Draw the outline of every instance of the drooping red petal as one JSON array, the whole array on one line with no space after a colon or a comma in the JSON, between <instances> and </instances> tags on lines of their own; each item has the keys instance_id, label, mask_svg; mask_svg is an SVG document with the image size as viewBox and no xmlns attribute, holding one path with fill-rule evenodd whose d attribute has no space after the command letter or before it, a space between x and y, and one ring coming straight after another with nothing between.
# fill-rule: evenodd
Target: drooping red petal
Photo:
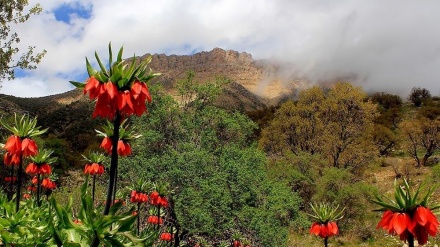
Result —
<instances>
[{"instance_id":1,"label":"drooping red petal","mask_svg":"<svg viewBox=\"0 0 440 247\"><path fill-rule=\"evenodd\" d=\"M134 82L132 86L130 92L131 90L131 94L134 99L138 99L138 98L140 95L142 91L142 88L141 84L143 84L138 80Z\"/></svg>"},{"instance_id":2,"label":"drooping red petal","mask_svg":"<svg viewBox=\"0 0 440 247\"><path fill-rule=\"evenodd\" d=\"M50 175L52 172L50 165L46 164L42 164L39 168L39 174L46 175Z\"/></svg>"},{"instance_id":3,"label":"drooping red petal","mask_svg":"<svg viewBox=\"0 0 440 247\"><path fill-rule=\"evenodd\" d=\"M118 92L118 89L116 85L115 84L111 82L108 82L104 84L104 88L105 92L110 98L112 101L115 98Z\"/></svg>"},{"instance_id":4,"label":"drooping red petal","mask_svg":"<svg viewBox=\"0 0 440 247\"><path fill-rule=\"evenodd\" d=\"M30 174L33 175L37 174L39 170L37 165L35 163L32 163L28 164L28 165L25 170L25 172Z\"/></svg>"},{"instance_id":5,"label":"drooping red petal","mask_svg":"<svg viewBox=\"0 0 440 247\"><path fill-rule=\"evenodd\" d=\"M150 195L150 204L155 205L153 206L158 206L159 204L159 193L157 191L153 191Z\"/></svg>"},{"instance_id":6,"label":"drooping red petal","mask_svg":"<svg viewBox=\"0 0 440 247\"><path fill-rule=\"evenodd\" d=\"M328 225L321 224L320 227L320 232L319 236L322 238L328 237L329 236L329 232L327 226Z\"/></svg>"},{"instance_id":7,"label":"drooping red petal","mask_svg":"<svg viewBox=\"0 0 440 247\"><path fill-rule=\"evenodd\" d=\"M135 203L136 201L136 196L137 192L134 190L131 191L130 202Z\"/></svg>"},{"instance_id":8,"label":"drooping red petal","mask_svg":"<svg viewBox=\"0 0 440 247\"><path fill-rule=\"evenodd\" d=\"M123 156L124 156L125 149L125 145L123 141L121 140L119 140L118 143L117 147L117 151L118 155Z\"/></svg>"},{"instance_id":9,"label":"drooping red petal","mask_svg":"<svg viewBox=\"0 0 440 247\"><path fill-rule=\"evenodd\" d=\"M378 224L376 228L380 228L380 227L387 230L389 229L390 223L393 216L393 212L389 210L388 210L386 211L385 211L380 222Z\"/></svg>"},{"instance_id":10,"label":"drooping red petal","mask_svg":"<svg viewBox=\"0 0 440 247\"><path fill-rule=\"evenodd\" d=\"M20 137L19 137L15 135L11 135L6 142L4 147L9 153L14 154L20 154L21 152L21 147L22 145Z\"/></svg>"},{"instance_id":11,"label":"drooping red petal","mask_svg":"<svg viewBox=\"0 0 440 247\"><path fill-rule=\"evenodd\" d=\"M36 156L34 155L38 154L38 149L36 144L35 141L29 138L24 138L21 145L21 148L23 156L27 157L30 156Z\"/></svg>"},{"instance_id":12,"label":"drooping red petal","mask_svg":"<svg viewBox=\"0 0 440 247\"><path fill-rule=\"evenodd\" d=\"M405 213L394 213L392 220L392 222L393 228L398 235L401 235L407 228L407 224L410 220L409 216Z\"/></svg>"},{"instance_id":13,"label":"drooping red petal","mask_svg":"<svg viewBox=\"0 0 440 247\"><path fill-rule=\"evenodd\" d=\"M131 154L132 152L132 151L131 147L129 143L124 143L125 148L124 149L124 156L127 156Z\"/></svg>"},{"instance_id":14,"label":"drooping red petal","mask_svg":"<svg viewBox=\"0 0 440 247\"><path fill-rule=\"evenodd\" d=\"M89 93L89 95L90 99L94 99L98 97L100 95L101 91L101 85L99 81L93 76L88 79L86 84L84 88L84 93L85 95L88 91Z\"/></svg>"},{"instance_id":15,"label":"drooping red petal","mask_svg":"<svg viewBox=\"0 0 440 247\"><path fill-rule=\"evenodd\" d=\"M111 154L112 148L112 141L110 137L105 137L101 143L100 147L104 149L108 154Z\"/></svg>"},{"instance_id":16,"label":"drooping red petal","mask_svg":"<svg viewBox=\"0 0 440 247\"><path fill-rule=\"evenodd\" d=\"M18 154L12 154L8 152L6 152L4 156L4 164L7 165L19 165L20 163L20 155Z\"/></svg>"},{"instance_id":17,"label":"drooping red petal","mask_svg":"<svg viewBox=\"0 0 440 247\"><path fill-rule=\"evenodd\" d=\"M337 235L339 231L338 232L338 227L336 223L332 221L331 221L327 223L327 227L329 235L329 236L336 235Z\"/></svg>"},{"instance_id":18,"label":"drooping red petal","mask_svg":"<svg viewBox=\"0 0 440 247\"><path fill-rule=\"evenodd\" d=\"M424 226L428 223L428 209L426 207L420 206L416 208L414 215L414 219L419 225Z\"/></svg>"}]
</instances>

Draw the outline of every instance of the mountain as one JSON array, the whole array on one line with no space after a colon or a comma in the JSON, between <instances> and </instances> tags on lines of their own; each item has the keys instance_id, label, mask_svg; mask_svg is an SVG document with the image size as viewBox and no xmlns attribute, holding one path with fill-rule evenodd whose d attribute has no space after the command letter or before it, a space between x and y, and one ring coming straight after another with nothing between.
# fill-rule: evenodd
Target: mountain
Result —
<instances>
[{"instance_id":1,"label":"mountain","mask_svg":"<svg viewBox=\"0 0 440 247\"><path fill-rule=\"evenodd\" d=\"M251 111L263 109L267 106L275 104L281 99L291 94L299 86L304 82L286 77L281 66L268 60L256 60L248 53L216 48L208 52L203 51L192 55L182 55L148 54L135 58L139 60L152 55L151 67L153 71L163 73L155 82L162 84L165 90L172 95L177 96L175 85L177 81L186 77L186 72L192 69L195 73L195 80L201 83L214 80L221 75L232 82L224 87L224 92L216 104L221 107L243 111ZM79 89L60 94L36 98L22 98L0 94L0 113L25 112L34 115L43 116L63 108L87 102Z\"/></svg>"},{"instance_id":2,"label":"mountain","mask_svg":"<svg viewBox=\"0 0 440 247\"><path fill-rule=\"evenodd\" d=\"M251 112L264 110L269 106L275 104L284 97L288 97L300 83L300 81L288 80L283 75L281 66L267 60L255 60L247 53L216 48L208 52L200 52L192 55L182 56L175 55L153 54L150 66L154 72L163 73L152 83L160 83L167 92L178 99L175 86L178 81L185 78L189 69L195 72L195 81L201 83L215 80L218 76L226 78L231 82L224 86L223 93L215 103L218 107L245 112ZM38 117L38 125L49 128L49 134L65 140L69 143L70 148L77 151L82 151L86 148L88 143L97 134L93 131L100 123L101 119L90 119L93 111L93 103L79 90L73 90L64 93L38 98L23 98L0 94L0 115L4 118L11 116L14 112ZM139 60L151 55L147 54L135 59Z\"/></svg>"}]
</instances>

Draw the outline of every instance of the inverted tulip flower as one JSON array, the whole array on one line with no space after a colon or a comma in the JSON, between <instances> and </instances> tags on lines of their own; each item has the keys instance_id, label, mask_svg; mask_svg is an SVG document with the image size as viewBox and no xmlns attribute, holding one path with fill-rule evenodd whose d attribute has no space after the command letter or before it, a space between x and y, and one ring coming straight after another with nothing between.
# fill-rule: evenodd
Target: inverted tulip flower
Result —
<instances>
[{"instance_id":1,"label":"inverted tulip flower","mask_svg":"<svg viewBox=\"0 0 440 247\"><path fill-rule=\"evenodd\" d=\"M157 216L149 216L147 219L147 223L153 224L155 225L159 225L163 224L163 219L161 217Z\"/></svg>"},{"instance_id":2,"label":"inverted tulip flower","mask_svg":"<svg viewBox=\"0 0 440 247\"><path fill-rule=\"evenodd\" d=\"M132 149L129 142L134 139L138 138L142 135L137 135L132 132L127 131L126 121L122 121L119 128L119 139L117 142L117 154L120 156L127 156L132 153ZM113 147L113 135L114 131L113 126L109 121L103 128L104 131L95 130L99 136L103 137L103 139L100 146L107 154L111 155Z\"/></svg>"},{"instance_id":3,"label":"inverted tulip flower","mask_svg":"<svg viewBox=\"0 0 440 247\"><path fill-rule=\"evenodd\" d=\"M21 154L22 146L20 137L16 135L11 135L6 142L4 147L8 153L13 154Z\"/></svg>"},{"instance_id":4,"label":"inverted tulip flower","mask_svg":"<svg viewBox=\"0 0 440 247\"><path fill-rule=\"evenodd\" d=\"M34 156L38 154L38 149L36 144L35 141L29 138L24 138L22 141L22 146L21 150L24 157Z\"/></svg>"},{"instance_id":5,"label":"inverted tulip flower","mask_svg":"<svg viewBox=\"0 0 440 247\"><path fill-rule=\"evenodd\" d=\"M318 205L309 204L314 214L309 215L316 221L312 225L310 229L310 234L320 237L324 239L324 246L328 247L328 238L335 235L339 234L339 229L336 222L342 218L342 214L344 210L344 207L341 211L339 208L339 205L334 206L327 204L322 203Z\"/></svg>"},{"instance_id":6,"label":"inverted tulip flower","mask_svg":"<svg viewBox=\"0 0 440 247\"><path fill-rule=\"evenodd\" d=\"M56 183L49 178L44 178L41 184L42 187L48 189L52 190L56 188Z\"/></svg>"},{"instance_id":7,"label":"inverted tulip flower","mask_svg":"<svg viewBox=\"0 0 440 247\"><path fill-rule=\"evenodd\" d=\"M129 188L131 189L130 202L132 203L136 203L137 205L136 213L137 217L137 233L139 236L140 232L140 215L138 215L141 212L142 203L143 204L149 203L148 202L149 198L147 192L146 194L147 189L148 191L149 185L144 178L140 178L134 186L134 187Z\"/></svg>"},{"instance_id":8,"label":"inverted tulip flower","mask_svg":"<svg viewBox=\"0 0 440 247\"><path fill-rule=\"evenodd\" d=\"M146 102L151 102L151 98L146 83L160 74L154 74L149 67L151 61L151 57L149 57L136 66L136 58L134 56L129 64L122 59L123 48L120 49L116 61L112 62L112 52L110 44L109 47L109 55L110 59L109 63L110 67L108 69L104 67L98 55L95 52L95 57L100 67L99 71L93 68L86 58L86 65L89 76L85 83L75 82L71 81L72 84L79 88L83 89L84 94L89 94L89 98L96 101L96 106L92 117L100 117L112 120L119 114L127 117L135 114L139 116L143 114L146 110Z\"/></svg>"},{"instance_id":9,"label":"inverted tulip flower","mask_svg":"<svg viewBox=\"0 0 440 247\"><path fill-rule=\"evenodd\" d=\"M45 150L43 150L35 156L31 158L32 162L27 166L25 172L36 177L37 193L37 203L40 204L40 200L41 188L42 187L48 188L43 185L44 179L43 180L41 176L47 176L51 175L52 171L50 164L54 163L57 159L56 157L51 157L53 151Z\"/></svg>"},{"instance_id":10,"label":"inverted tulip flower","mask_svg":"<svg viewBox=\"0 0 440 247\"><path fill-rule=\"evenodd\" d=\"M414 239L417 239L418 244L422 245L426 244L428 240L428 236L435 236L438 232L439 221L432 211L440 207L427 208L427 202L434 189L432 188L427 189L427 193L422 197L420 195L421 189L424 187L419 186L417 190L413 193L407 181L404 178L403 187L399 186L396 180L394 185L395 189L394 200L389 199L388 197L384 196L385 200L376 195L376 200L372 201L382 207L376 211L384 211L381 219L376 228L381 228L388 231L389 234L398 235L402 241L408 242L409 247L414 247Z\"/></svg>"},{"instance_id":11,"label":"inverted tulip flower","mask_svg":"<svg viewBox=\"0 0 440 247\"><path fill-rule=\"evenodd\" d=\"M4 156L4 164L7 165L19 165L21 161L21 155L17 154L13 154L8 152L6 152Z\"/></svg>"},{"instance_id":12,"label":"inverted tulip flower","mask_svg":"<svg viewBox=\"0 0 440 247\"><path fill-rule=\"evenodd\" d=\"M84 171L85 174L91 175L93 176L92 189L92 199L94 202L95 196L95 192L96 176L98 175L102 175L104 172L104 166L103 164L105 160L105 158L104 154L95 152L91 152L87 157L83 155L84 159L87 163L85 166Z\"/></svg>"},{"instance_id":13,"label":"inverted tulip flower","mask_svg":"<svg viewBox=\"0 0 440 247\"><path fill-rule=\"evenodd\" d=\"M161 232L160 239L163 241L172 241L173 237L173 234L169 232L163 232L162 234Z\"/></svg>"},{"instance_id":14,"label":"inverted tulip flower","mask_svg":"<svg viewBox=\"0 0 440 247\"><path fill-rule=\"evenodd\" d=\"M23 168L22 164L23 158L30 157L34 156L38 154L38 148L35 142L32 138L39 135L45 133L48 129L41 130L39 126L37 126L37 119L24 115L18 119L16 114L14 120L14 124L12 125L1 120L0 122L6 129L12 133L12 134L7 140L4 146L4 148L7 152L4 157L5 164L10 164L18 166L17 174L16 195L16 211L20 210L19 209L19 202L21 198L21 192L22 180ZM12 197L12 195L8 195L8 199Z\"/></svg>"}]
</instances>

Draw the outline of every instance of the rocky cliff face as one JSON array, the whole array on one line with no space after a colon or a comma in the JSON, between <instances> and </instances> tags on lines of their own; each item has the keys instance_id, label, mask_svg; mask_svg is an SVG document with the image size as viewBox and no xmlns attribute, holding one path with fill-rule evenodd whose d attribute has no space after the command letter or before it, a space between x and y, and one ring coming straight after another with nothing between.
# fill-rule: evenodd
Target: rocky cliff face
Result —
<instances>
[{"instance_id":1,"label":"rocky cliff face","mask_svg":"<svg viewBox=\"0 0 440 247\"><path fill-rule=\"evenodd\" d=\"M270 62L259 60L254 60L249 53L215 48L211 51L207 52L201 52L190 55L179 56L175 55L156 54L152 55L151 67L153 71L162 73L160 81L170 90L177 80L184 78L188 70L195 70L196 77L195 79L201 82L214 79L217 76L225 76L232 81L238 83L250 92L262 98L267 102L282 95L291 93L294 88L298 86L298 81L292 80L288 78L283 78L278 67ZM142 58L151 55L146 53Z\"/></svg>"}]
</instances>

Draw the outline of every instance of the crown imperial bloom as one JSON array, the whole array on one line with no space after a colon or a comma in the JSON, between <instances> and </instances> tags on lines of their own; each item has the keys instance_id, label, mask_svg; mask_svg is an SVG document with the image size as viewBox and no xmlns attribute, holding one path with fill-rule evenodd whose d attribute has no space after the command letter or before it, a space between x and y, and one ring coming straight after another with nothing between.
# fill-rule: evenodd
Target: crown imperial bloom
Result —
<instances>
[{"instance_id":1,"label":"crown imperial bloom","mask_svg":"<svg viewBox=\"0 0 440 247\"><path fill-rule=\"evenodd\" d=\"M21 154L21 148L22 146L20 137L15 135L11 135L6 142L4 147L6 150L8 152L12 154Z\"/></svg>"},{"instance_id":2,"label":"crown imperial bloom","mask_svg":"<svg viewBox=\"0 0 440 247\"><path fill-rule=\"evenodd\" d=\"M84 169L84 173L86 174L93 175L102 175L104 172L104 166L102 164L94 163L89 163L88 165L87 163Z\"/></svg>"},{"instance_id":3,"label":"crown imperial bloom","mask_svg":"<svg viewBox=\"0 0 440 247\"><path fill-rule=\"evenodd\" d=\"M380 197L376 195L376 200L372 201L383 207L378 210L383 210L384 212L380 221L377 226L377 228L381 228L388 231L389 234L399 235L401 240L408 241L413 245L414 237L420 245L426 244L428 240L428 235L435 236L438 232L439 222L436 216L432 212L430 208L426 207L427 201L433 191L431 187L421 201L419 197L420 196L421 185L412 196L410 186L405 179L403 188L395 183L395 200L389 200L391 203L384 202Z\"/></svg>"}]
</instances>

